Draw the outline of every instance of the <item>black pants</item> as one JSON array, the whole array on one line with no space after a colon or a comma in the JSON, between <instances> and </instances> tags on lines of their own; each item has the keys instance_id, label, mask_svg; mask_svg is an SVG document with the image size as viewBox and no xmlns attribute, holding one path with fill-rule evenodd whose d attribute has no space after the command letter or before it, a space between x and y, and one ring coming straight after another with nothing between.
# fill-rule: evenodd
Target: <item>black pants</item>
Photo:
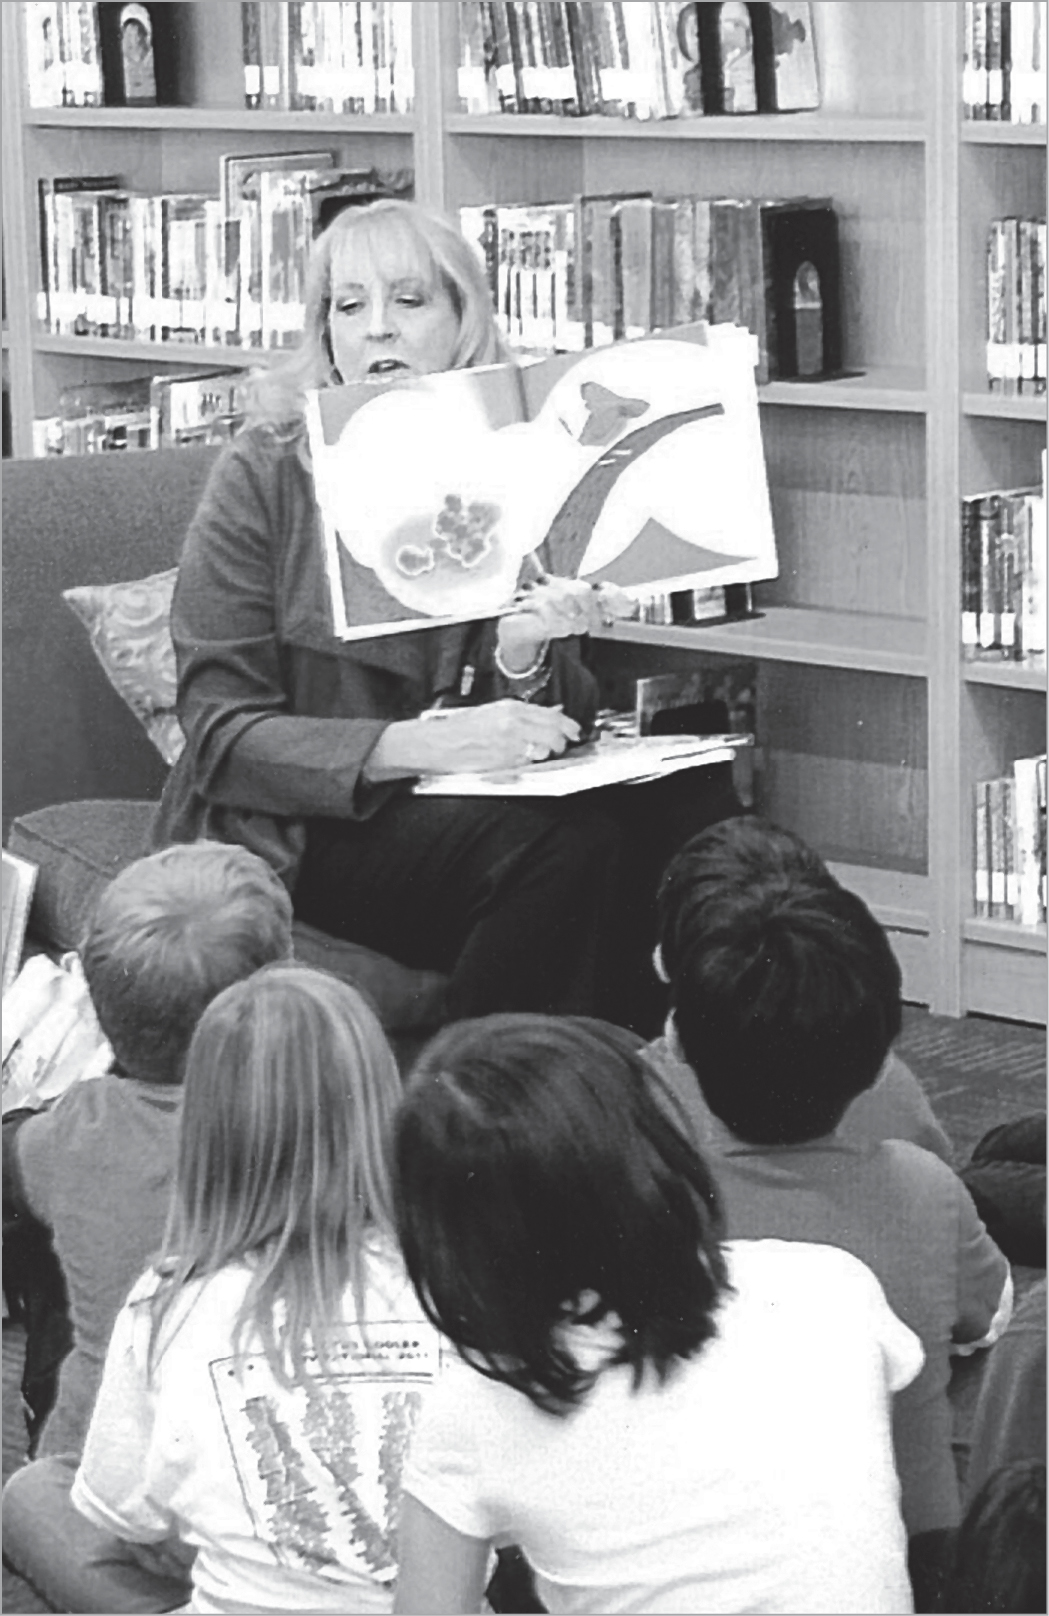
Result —
<instances>
[{"instance_id":1,"label":"black pants","mask_svg":"<svg viewBox=\"0 0 1049 1616\"><path fill-rule=\"evenodd\" d=\"M663 998L651 967L655 890L665 864L682 841L711 822L740 811L728 765L717 765L637 786L611 788L563 800L397 797L370 821L313 820L308 827L307 851L294 895L296 911L304 921L412 966L442 970L450 977L449 1012L455 1019L507 1009L601 1015L649 1035L659 1030Z\"/></svg>"}]
</instances>

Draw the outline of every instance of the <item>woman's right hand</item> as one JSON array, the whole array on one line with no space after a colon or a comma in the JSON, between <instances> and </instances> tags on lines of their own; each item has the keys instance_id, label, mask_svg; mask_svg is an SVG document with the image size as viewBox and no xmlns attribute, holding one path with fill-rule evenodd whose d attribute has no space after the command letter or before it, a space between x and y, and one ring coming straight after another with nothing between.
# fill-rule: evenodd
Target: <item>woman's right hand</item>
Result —
<instances>
[{"instance_id":1,"label":"woman's right hand","mask_svg":"<svg viewBox=\"0 0 1049 1616\"><path fill-rule=\"evenodd\" d=\"M568 744L581 738L580 724L557 707L534 706L511 698L477 706L439 709L418 719L392 723L384 731L365 764L365 777L374 782L429 773L481 772L517 769L564 752Z\"/></svg>"}]
</instances>

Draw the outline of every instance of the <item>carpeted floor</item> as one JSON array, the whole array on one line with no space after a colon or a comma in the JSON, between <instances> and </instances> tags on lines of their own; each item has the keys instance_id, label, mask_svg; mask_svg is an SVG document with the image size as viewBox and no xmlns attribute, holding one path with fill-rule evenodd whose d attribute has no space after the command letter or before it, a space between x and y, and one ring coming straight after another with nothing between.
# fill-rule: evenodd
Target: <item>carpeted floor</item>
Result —
<instances>
[{"instance_id":1,"label":"carpeted floor","mask_svg":"<svg viewBox=\"0 0 1049 1616\"><path fill-rule=\"evenodd\" d=\"M908 1007L898 1050L918 1076L938 1117L955 1145L955 1165L966 1163L976 1142L994 1125L1046 1107L1046 1036L1043 1029L973 1017L956 1021ZM3 1480L24 1461L24 1432L18 1392L23 1341L19 1327L5 1320L3 1334ZM979 1359L968 1360L953 1389L958 1441L962 1449L978 1382ZM2 1609L6 1613L43 1612L49 1609L20 1578L3 1569ZM1034 1270L1019 1270L1016 1277L1020 1290L1036 1275Z\"/></svg>"}]
</instances>

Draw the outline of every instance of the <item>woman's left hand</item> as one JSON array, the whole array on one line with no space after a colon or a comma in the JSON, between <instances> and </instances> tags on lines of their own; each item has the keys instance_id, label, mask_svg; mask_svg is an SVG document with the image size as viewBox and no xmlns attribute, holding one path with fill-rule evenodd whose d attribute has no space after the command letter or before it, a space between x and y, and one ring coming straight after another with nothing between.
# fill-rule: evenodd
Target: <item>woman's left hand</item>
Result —
<instances>
[{"instance_id":1,"label":"woman's left hand","mask_svg":"<svg viewBox=\"0 0 1049 1616\"><path fill-rule=\"evenodd\" d=\"M636 614L637 604L614 585L602 584L595 587L584 581L549 576L523 589L513 609L499 622L499 647L502 658L512 668L526 668L534 661L543 646L552 640L591 633L598 627Z\"/></svg>"}]
</instances>

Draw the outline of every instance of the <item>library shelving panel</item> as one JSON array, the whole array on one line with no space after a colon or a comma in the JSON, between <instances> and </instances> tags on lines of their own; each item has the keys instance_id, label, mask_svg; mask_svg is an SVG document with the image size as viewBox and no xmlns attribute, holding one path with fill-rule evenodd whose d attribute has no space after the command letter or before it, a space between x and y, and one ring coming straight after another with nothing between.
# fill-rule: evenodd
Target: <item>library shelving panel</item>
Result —
<instances>
[{"instance_id":1,"label":"library shelving panel","mask_svg":"<svg viewBox=\"0 0 1049 1616\"><path fill-rule=\"evenodd\" d=\"M986 327L986 242L991 220L1007 216L1044 217L1046 204L1046 133L1044 127L963 124L959 155L959 287L957 332L962 396L960 418L961 494L966 495L990 488L1037 485L1046 434L1046 398L1003 398L987 391L982 338ZM1009 772L1015 758L1045 752L1045 657L1022 663L962 663L959 696L958 796L963 869L970 882L960 895L960 987L964 1008L996 1014L1034 1018L1031 1006L1044 1006L1046 993L1046 930L975 917L971 895L974 784Z\"/></svg>"},{"instance_id":2,"label":"library shelving panel","mask_svg":"<svg viewBox=\"0 0 1049 1616\"><path fill-rule=\"evenodd\" d=\"M903 968L906 996L952 1016L970 1010L1045 1021L1045 931L976 920L972 915L971 784L1044 745L1045 669L962 664L959 631L959 498L973 489L1035 481L1046 416L1044 399L993 399L983 378L983 251L988 221L1007 212L1044 213L1045 130L961 122L962 0L814 0L823 100L818 113L640 123L622 119L463 115L457 104L458 6L423 2L413 8L415 107L411 117L360 119L242 110L238 7L225 0L197 0L184 66L194 105L172 109L28 110L18 6L4 6L4 161L9 360L17 453L29 453L31 422L70 381L231 354L47 337L34 330L37 178L48 173L119 172L138 187L214 189L222 153L330 147L341 164L415 165L417 196L453 214L467 203L567 201L578 193L645 187L669 195L829 195L841 219L846 375L833 383L775 382L762 390L762 415L781 576L756 591L760 615L746 622L692 628L619 625L595 646L596 658L642 674L727 656L756 659L764 811L809 839L887 924Z\"/></svg>"}]
</instances>

